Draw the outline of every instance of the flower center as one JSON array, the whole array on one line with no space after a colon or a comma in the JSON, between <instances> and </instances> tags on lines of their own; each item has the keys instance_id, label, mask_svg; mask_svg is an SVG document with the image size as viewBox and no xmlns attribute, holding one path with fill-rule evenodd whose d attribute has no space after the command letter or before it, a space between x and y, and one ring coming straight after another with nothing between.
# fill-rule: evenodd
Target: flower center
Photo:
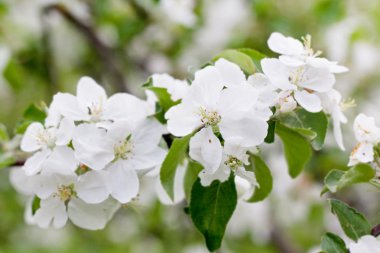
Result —
<instances>
[{"instance_id":1,"label":"flower center","mask_svg":"<svg viewBox=\"0 0 380 253\"><path fill-rule=\"evenodd\" d=\"M41 146L48 148L54 148L55 144L55 139L51 132L46 129L42 129L44 130L39 131L36 136L35 138L38 144Z\"/></svg>"},{"instance_id":2,"label":"flower center","mask_svg":"<svg viewBox=\"0 0 380 253\"><path fill-rule=\"evenodd\" d=\"M91 106L88 107L89 113L91 117L91 121L98 122L96 121L100 121L103 114L103 99L101 98L99 98L99 101L97 103L95 102L92 103Z\"/></svg>"},{"instance_id":3,"label":"flower center","mask_svg":"<svg viewBox=\"0 0 380 253\"><path fill-rule=\"evenodd\" d=\"M303 42L304 46L304 56L309 57L317 57L322 54L322 51L319 50L315 52L314 51L311 46L311 34L310 36L309 34L304 37L302 37Z\"/></svg>"},{"instance_id":4,"label":"flower center","mask_svg":"<svg viewBox=\"0 0 380 253\"><path fill-rule=\"evenodd\" d=\"M238 169L238 168L243 166L243 162L234 156L230 155L229 155L227 159L224 163L225 165L229 167L234 171Z\"/></svg>"},{"instance_id":5,"label":"flower center","mask_svg":"<svg viewBox=\"0 0 380 253\"><path fill-rule=\"evenodd\" d=\"M69 201L71 197L76 195L75 191L74 190L74 184L69 184L71 185L61 185L57 188L57 192L53 195L56 197L58 197L64 202Z\"/></svg>"},{"instance_id":6,"label":"flower center","mask_svg":"<svg viewBox=\"0 0 380 253\"><path fill-rule=\"evenodd\" d=\"M305 67L303 66L300 67L297 68L297 69L290 73L289 77L288 78L289 82L297 86L298 86L303 82L309 79L305 75Z\"/></svg>"},{"instance_id":7,"label":"flower center","mask_svg":"<svg viewBox=\"0 0 380 253\"><path fill-rule=\"evenodd\" d=\"M130 135L123 141L121 141L117 144L114 147L115 158L117 159L121 158L120 159L126 160L129 159L133 156L133 152L134 146L131 140L131 135Z\"/></svg>"},{"instance_id":8,"label":"flower center","mask_svg":"<svg viewBox=\"0 0 380 253\"><path fill-rule=\"evenodd\" d=\"M219 122L220 124L221 118L221 116L217 113L219 112L213 111L209 111L204 108L200 108L200 110L201 122L206 126L217 126Z\"/></svg>"}]
</instances>

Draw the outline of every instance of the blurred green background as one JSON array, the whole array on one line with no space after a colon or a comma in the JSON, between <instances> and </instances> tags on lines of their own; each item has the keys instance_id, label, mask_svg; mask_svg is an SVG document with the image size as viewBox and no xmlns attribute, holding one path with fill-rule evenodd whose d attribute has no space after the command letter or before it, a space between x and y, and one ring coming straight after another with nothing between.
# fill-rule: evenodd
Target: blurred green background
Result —
<instances>
[{"instance_id":1,"label":"blurred green background","mask_svg":"<svg viewBox=\"0 0 380 253\"><path fill-rule=\"evenodd\" d=\"M349 67L351 71L338 77L337 88L348 98L354 98L358 106L346 112L351 122L344 128L347 150L355 144L350 142L352 119L360 111L376 117L380 115L379 89L380 75L378 68L380 61L380 0L281 0L108 0L0 0L0 121L7 126L10 134L25 110L32 103L49 102L57 91L75 92L76 82L81 76L89 75L105 86L109 94L126 91L145 97L140 87L151 73L166 72L178 78L191 78L194 71L223 49L247 47L256 49L270 56L275 55L267 48L266 41L272 32L277 31L298 38L307 34L312 34L314 48L321 49L327 57ZM145 197L120 210L104 231L92 232L82 230L70 225L61 230L45 230L26 225L23 217L25 198L16 193L8 181L9 169L0 171L0 253L59 252L107 252L196 253L206 252L201 235L194 229L184 210L185 202L170 207L160 203L152 186L153 178L144 185ZM319 197L323 176L332 168L345 168L349 152L339 152L332 142L325 151L318 152L303 176L294 181L287 177L284 161L278 158L280 151L276 150L267 157L275 177L275 189L270 198L263 203L253 204L239 203L239 207L230 223L221 252L283 253L316 252L322 233L327 230L340 233L337 223L329 214L325 199ZM373 223L380 223L378 194L372 190L355 188L338 194L340 198L345 200L367 214Z\"/></svg>"}]
</instances>

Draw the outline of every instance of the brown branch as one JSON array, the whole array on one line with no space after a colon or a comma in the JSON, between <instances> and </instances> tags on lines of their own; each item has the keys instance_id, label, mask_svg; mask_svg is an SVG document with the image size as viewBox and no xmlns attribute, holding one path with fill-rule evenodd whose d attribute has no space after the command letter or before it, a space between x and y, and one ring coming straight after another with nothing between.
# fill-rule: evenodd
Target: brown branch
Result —
<instances>
[{"instance_id":1,"label":"brown branch","mask_svg":"<svg viewBox=\"0 0 380 253\"><path fill-rule=\"evenodd\" d=\"M80 31L87 40L93 47L96 53L99 57L101 59L102 65L106 73L109 73L110 79L111 77L115 88L118 92L129 92L122 72L118 67L114 59L114 53L111 48L106 45L99 39L94 30L90 25L86 24L81 20L75 16L62 4L52 4L44 8L43 13L48 14L52 12L57 12L76 28L79 32Z\"/></svg>"}]
</instances>

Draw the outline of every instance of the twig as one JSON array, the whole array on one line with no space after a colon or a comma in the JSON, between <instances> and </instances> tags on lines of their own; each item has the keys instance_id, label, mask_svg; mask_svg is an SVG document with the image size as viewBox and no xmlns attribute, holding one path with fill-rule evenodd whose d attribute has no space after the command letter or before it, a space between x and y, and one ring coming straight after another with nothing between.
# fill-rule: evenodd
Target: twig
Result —
<instances>
[{"instance_id":1,"label":"twig","mask_svg":"<svg viewBox=\"0 0 380 253\"><path fill-rule=\"evenodd\" d=\"M110 78L111 78L116 90L119 92L127 92L129 91L125 82L122 72L118 69L117 65L114 60L114 54L111 48L105 45L98 37L92 27L85 23L75 16L62 4L52 4L44 8L43 13L48 14L54 11L58 13L81 32L88 42L93 46L95 51L101 60L103 68L109 73Z\"/></svg>"}]
</instances>

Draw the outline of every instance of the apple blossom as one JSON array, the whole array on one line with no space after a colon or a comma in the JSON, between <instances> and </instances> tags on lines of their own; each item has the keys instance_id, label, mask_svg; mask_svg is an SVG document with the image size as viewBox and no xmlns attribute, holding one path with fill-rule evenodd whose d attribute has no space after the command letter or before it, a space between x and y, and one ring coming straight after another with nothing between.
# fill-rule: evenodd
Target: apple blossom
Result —
<instances>
[{"instance_id":1,"label":"apple blossom","mask_svg":"<svg viewBox=\"0 0 380 253\"><path fill-rule=\"evenodd\" d=\"M350 157L349 166L355 165L359 163L369 163L374 161L375 157L374 151L374 147L380 142L380 128L376 125L374 117L369 117L361 113L355 119L353 127L356 139L359 143L355 147L351 153Z\"/></svg>"},{"instance_id":2,"label":"apple blossom","mask_svg":"<svg viewBox=\"0 0 380 253\"><path fill-rule=\"evenodd\" d=\"M370 235L367 235L362 237L357 241L359 242L354 243L354 242L349 244L348 248L349 248L350 253L380 253L380 241L376 238L375 237Z\"/></svg>"}]
</instances>

